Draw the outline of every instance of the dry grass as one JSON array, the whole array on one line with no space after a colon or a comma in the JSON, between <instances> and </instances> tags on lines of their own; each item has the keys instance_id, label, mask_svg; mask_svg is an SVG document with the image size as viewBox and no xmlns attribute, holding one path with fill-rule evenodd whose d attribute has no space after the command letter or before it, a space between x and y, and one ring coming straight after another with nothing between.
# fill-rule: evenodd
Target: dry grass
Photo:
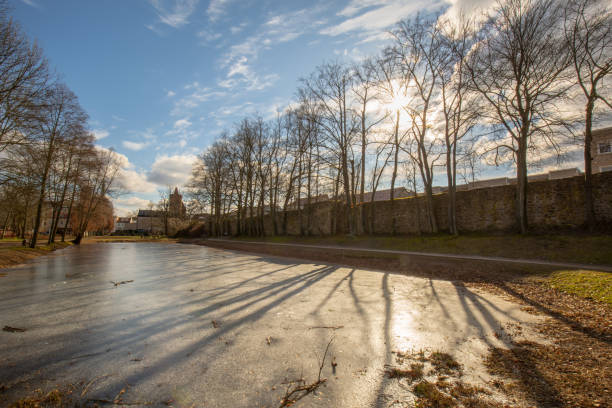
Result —
<instances>
[{"instance_id":1,"label":"dry grass","mask_svg":"<svg viewBox=\"0 0 612 408\"><path fill-rule=\"evenodd\" d=\"M447 408L456 407L455 401L449 396L440 392L434 384L424 380L420 382L413 387L413 391L417 398L416 407Z\"/></svg>"},{"instance_id":2,"label":"dry grass","mask_svg":"<svg viewBox=\"0 0 612 408\"><path fill-rule=\"evenodd\" d=\"M400 351L394 351L397 366L386 369L387 377L401 381L407 380L409 384L419 381L411 387L403 389L410 389L416 400L414 405L404 405L426 408L441 408L458 407L481 408L495 408L503 406L500 402L494 400L490 397L491 393L483 388L465 383L461 380L462 374L461 366L450 354L439 351L427 352L422 350L418 352ZM411 368L402 368L407 365ZM401 404L402 400L396 400Z\"/></svg>"},{"instance_id":3,"label":"dry grass","mask_svg":"<svg viewBox=\"0 0 612 408\"><path fill-rule=\"evenodd\" d=\"M451 374L456 371L461 371L461 366L450 354L442 352L436 351L431 354L430 360L432 364L437 372L443 374Z\"/></svg>"},{"instance_id":4,"label":"dry grass","mask_svg":"<svg viewBox=\"0 0 612 408\"><path fill-rule=\"evenodd\" d=\"M507 296L525 305L525 309L531 312L544 314L552 318L537 326L537 330L553 343L549 345L525 341L514 343L510 350L497 348L492 348L486 360L486 364L491 373L498 375L505 380L511 380L509 387L505 386L507 393L519 395L540 407L607 407L612 399L612 391L608 379L612 378L612 314L609 304L592 300L555 289L549 285L536 281L523 281L484 285L489 290Z\"/></svg>"},{"instance_id":5,"label":"dry grass","mask_svg":"<svg viewBox=\"0 0 612 408\"><path fill-rule=\"evenodd\" d=\"M424 374L424 365L421 363L412 363L409 369L404 369L396 367L393 367L386 370L387 376L390 378L408 378L411 382L422 378Z\"/></svg>"},{"instance_id":6,"label":"dry grass","mask_svg":"<svg viewBox=\"0 0 612 408\"><path fill-rule=\"evenodd\" d=\"M53 251L64 248L70 245L72 245L66 242L64 243L56 243L50 246L42 246L35 248L31 248L19 246L6 246L0 247L0 268L7 268L22 264L32 259L48 254Z\"/></svg>"},{"instance_id":7,"label":"dry grass","mask_svg":"<svg viewBox=\"0 0 612 408\"><path fill-rule=\"evenodd\" d=\"M10 408L26 408L57 407L67 406L65 405L68 404L69 395L66 395L66 392L55 389L45 394L40 389L35 391L34 396L23 398L9 405Z\"/></svg>"}]
</instances>

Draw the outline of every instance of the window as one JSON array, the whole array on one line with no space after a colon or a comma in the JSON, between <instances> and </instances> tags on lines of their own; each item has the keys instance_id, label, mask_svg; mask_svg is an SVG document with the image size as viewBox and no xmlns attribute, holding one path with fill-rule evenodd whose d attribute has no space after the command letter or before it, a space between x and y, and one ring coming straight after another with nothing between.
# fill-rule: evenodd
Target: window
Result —
<instances>
[{"instance_id":1,"label":"window","mask_svg":"<svg viewBox=\"0 0 612 408\"><path fill-rule=\"evenodd\" d=\"M599 143L598 146L598 153L601 154L612 153L612 141L605 141L607 142Z\"/></svg>"},{"instance_id":2,"label":"window","mask_svg":"<svg viewBox=\"0 0 612 408\"><path fill-rule=\"evenodd\" d=\"M612 166L602 166L604 167L600 167L600 172L605 172L612 171Z\"/></svg>"}]
</instances>

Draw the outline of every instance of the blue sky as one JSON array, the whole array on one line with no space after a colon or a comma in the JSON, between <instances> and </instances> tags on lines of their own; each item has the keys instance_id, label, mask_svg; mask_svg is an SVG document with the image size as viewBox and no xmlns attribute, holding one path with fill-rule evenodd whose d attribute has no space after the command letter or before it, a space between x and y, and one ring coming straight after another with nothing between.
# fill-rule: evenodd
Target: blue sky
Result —
<instances>
[{"instance_id":1,"label":"blue sky","mask_svg":"<svg viewBox=\"0 0 612 408\"><path fill-rule=\"evenodd\" d=\"M420 11L430 11L453 7L468 7L487 4L490 0L355 0L329 1L221 0L116 0L112 1L58 0L11 0L14 18L20 22L28 36L41 45L52 66L75 93L90 116L90 126L102 146L115 148L125 159L122 181L129 193L114 201L118 214L145 206L147 200L158 201L157 190L167 185L180 185L187 180L195 155L243 116L258 113L268 119L291 101L300 79L322 62L335 59L356 60L375 53L382 47L386 31L399 20Z\"/></svg>"}]
</instances>

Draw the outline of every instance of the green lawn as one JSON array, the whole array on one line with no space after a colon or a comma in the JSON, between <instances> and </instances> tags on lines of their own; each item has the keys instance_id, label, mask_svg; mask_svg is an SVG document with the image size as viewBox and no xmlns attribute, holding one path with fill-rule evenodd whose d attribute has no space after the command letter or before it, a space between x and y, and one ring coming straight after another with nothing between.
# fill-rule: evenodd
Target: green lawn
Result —
<instances>
[{"instance_id":1,"label":"green lawn","mask_svg":"<svg viewBox=\"0 0 612 408\"><path fill-rule=\"evenodd\" d=\"M549 283L553 288L582 297L599 301L606 303L612 307L612 273L589 271L559 271L553 273L549 278Z\"/></svg>"},{"instance_id":2,"label":"green lawn","mask_svg":"<svg viewBox=\"0 0 612 408\"><path fill-rule=\"evenodd\" d=\"M22 238L16 237L9 237L1 239L0 238L0 243L11 242L21 242L22 240Z\"/></svg>"}]
</instances>

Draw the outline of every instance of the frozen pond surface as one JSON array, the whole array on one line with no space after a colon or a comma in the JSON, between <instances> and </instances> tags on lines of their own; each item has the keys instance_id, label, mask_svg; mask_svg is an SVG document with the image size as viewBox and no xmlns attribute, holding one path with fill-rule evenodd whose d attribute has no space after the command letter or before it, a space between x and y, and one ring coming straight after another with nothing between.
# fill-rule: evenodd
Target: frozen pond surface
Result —
<instances>
[{"instance_id":1,"label":"frozen pond surface","mask_svg":"<svg viewBox=\"0 0 612 408\"><path fill-rule=\"evenodd\" d=\"M395 364L393 351L440 350L451 353L464 367L466 379L478 383L489 379L482 367L482 356L490 345L502 346L504 336L494 335L509 324L531 322L537 318L520 310L519 305L450 282L212 249L201 246L153 243L112 243L72 247L19 268L3 270L6 276L0 277L0 325L27 329L22 333L0 332L0 384L6 386L5 397L23 397L36 388L48 389L61 384L90 384L85 397L96 399L111 399L124 389L123 400L147 402L155 406L171 401L174 406L238 407L277 406L288 385L282 383L302 377L309 383L317 379L318 361L333 335L333 339L322 375L329 380L313 395L306 396L296 406L345 407L387 406L406 395L397 381L384 377L385 364ZM115 287L111 282L134 280ZM335 375L330 364L333 357L336 362Z\"/></svg>"}]
</instances>

